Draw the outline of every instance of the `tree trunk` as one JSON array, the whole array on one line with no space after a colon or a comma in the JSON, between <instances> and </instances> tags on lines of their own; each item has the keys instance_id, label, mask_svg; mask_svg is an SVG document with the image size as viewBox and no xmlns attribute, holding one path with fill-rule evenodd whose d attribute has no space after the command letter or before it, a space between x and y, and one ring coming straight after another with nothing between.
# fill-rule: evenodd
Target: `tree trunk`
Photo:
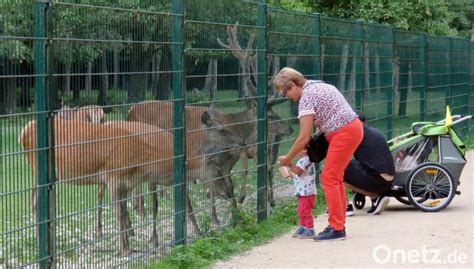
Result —
<instances>
[{"instance_id":1,"label":"tree trunk","mask_svg":"<svg viewBox=\"0 0 474 269\"><path fill-rule=\"evenodd\" d=\"M99 88L98 105L102 106L107 105L107 91L109 87L108 74L107 76L108 71L107 64L107 54L105 50L103 51L103 55L101 58L101 71L103 74L101 77L101 83Z\"/></svg>"},{"instance_id":2,"label":"tree trunk","mask_svg":"<svg viewBox=\"0 0 474 269\"><path fill-rule=\"evenodd\" d=\"M130 86L128 90L128 103L136 103L145 100L146 94L146 90L148 86L147 79L148 75L143 73L149 69L150 59L151 56L143 46L142 44L133 44L131 50L131 67L135 69L132 71L137 73L132 75L131 75L129 80Z\"/></svg>"},{"instance_id":3,"label":"tree trunk","mask_svg":"<svg viewBox=\"0 0 474 269\"><path fill-rule=\"evenodd\" d=\"M68 59L65 64L64 67L64 72L66 75L64 76L63 87L63 91L65 95L70 95L71 91L71 76L70 76L72 68L72 64L70 60L71 59Z\"/></svg>"},{"instance_id":4,"label":"tree trunk","mask_svg":"<svg viewBox=\"0 0 474 269\"><path fill-rule=\"evenodd\" d=\"M92 77L93 67L93 63L94 62L90 61L88 62L87 63L87 67L85 81L85 90L91 90L92 88Z\"/></svg>"},{"instance_id":5,"label":"tree trunk","mask_svg":"<svg viewBox=\"0 0 474 269\"><path fill-rule=\"evenodd\" d=\"M364 70L363 69L364 79L364 84L363 95L370 98L370 60L369 62L370 56L370 52L368 44L368 42L364 42L363 44L364 50L363 64Z\"/></svg>"},{"instance_id":6,"label":"tree trunk","mask_svg":"<svg viewBox=\"0 0 474 269\"><path fill-rule=\"evenodd\" d=\"M324 80L324 71L325 55L325 45L321 45L321 49L320 62L321 72L320 70L321 76L321 80Z\"/></svg>"},{"instance_id":7,"label":"tree trunk","mask_svg":"<svg viewBox=\"0 0 474 269\"><path fill-rule=\"evenodd\" d=\"M341 54L340 68L339 72L338 89L342 92L344 92L346 87L345 86L346 76L346 72L348 59L348 55L349 47L348 43L347 43L343 45L343 46Z\"/></svg>"},{"instance_id":8,"label":"tree trunk","mask_svg":"<svg viewBox=\"0 0 474 269\"><path fill-rule=\"evenodd\" d=\"M349 102L355 107L356 86L356 66L357 62L356 61L356 57L352 57L352 64L349 82L348 88L348 92L347 94Z\"/></svg>"},{"instance_id":9,"label":"tree trunk","mask_svg":"<svg viewBox=\"0 0 474 269\"><path fill-rule=\"evenodd\" d=\"M152 64L153 62L152 69L152 73L153 71L151 85L151 89L155 98L155 100L158 95L158 93L160 89L159 84L159 78L161 59L161 54L157 54L153 59Z\"/></svg>"},{"instance_id":10,"label":"tree trunk","mask_svg":"<svg viewBox=\"0 0 474 269\"><path fill-rule=\"evenodd\" d=\"M2 78L4 79L0 79L0 86L1 84L3 90L0 94L0 115L7 114L11 114L15 113L16 109L16 78Z\"/></svg>"},{"instance_id":11,"label":"tree trunk","mask_svg":"<svg viewBox=\"0 0 474 269\"><path fill-rule=\"evenodd\" d=\"M471 31L471 41L474 41L474 22L471 21L472 28Z\"/></svg>"},{"instance_id":12,"label":"tree trunk","mask_svg":"<svg viewBox=\"0 0 474 269\"><path fill-rule=\"evenodd\" d=\"M211 90L211 100L215 100L217 96L217 59L212 59L213 70L212 71L212 86L210 90Z\"/></svg>"},{"instance_id":13,"label":"tree trunk","mask_svg":"<svg viewBox=\"0 0 474 269\"><path fill-rule=\"evenodd\" d=\"M406 116L407 101L408 97L408 92L411 91L412 84L411 71L411 63L409 63L408 66L408 78L407 87L403 87L403 89L399 89L399 96L400 94L399 105L398 116L401 117ZM397 70L399 77L399 69L398 72Z\"/></svg>"},{"instance_id":14,"label":"tree trunk","mask_svg":"<svg viewBox=\"0 0 474 269\"><path fill-rule=\"evenodd\" d=\"M156 99L161 100L168 100L170 96L171 92L171 74L167 73L160 73L159 76L159 91L157 92ZM161 70L165 71L170 70L171 70L171 53L170 46L164 46L163 49L162 56L162 66Z\"/></svg>"},{"instance_id":15,"label":"tree trunk","mask_svg":"<svg viewBox=\"0 0 474 269\"><path fill-rule=\"evenodd\" d=\"M113 84L112 88L114 89L118 89L119 87L119 79L120 65L120 61L119 56L120 58L120 52L118 48L114 48L113 53Z\"/></svg>"},{"instance_id":16,"label":"tree trunk","mask_svg":"<svg viewBox=\"0 0 474 269\"><path fill-rule=\"evenodd\" d=\"M137 75L132 75L130 78L130 87L128 93L128 103L136 103L144 100L145 98L146 89L147 85L146 80L146 74L135 74Z\"/></svg>"},{"instance_id":17,"label":"tree trunk","mask_svg":"<svg viewBox=\"0 0 474 269\"><path fill-rule=\"evenodd\" d=\"M210 91L212 86L213 78L213 73L214 75L213 68L213 59L212 57L209 61L207 70L204 84L203 89L202 87L201 91ZM212 97L212 92L211 95ZM212 101L212 98L211 99Z\"/></svg>"},{"instance_id":18,"label":"tree trunk","mask_svg":"<svg viewBox=\"0 0 474 269\"><path fill-rule=\"evenodd\" d=\"M381 84L380 77L380 58L378 54L378 53L375 54L374 65L375 81L375 85L377 93L380 93Z\"/></svg>"}]
</instances>

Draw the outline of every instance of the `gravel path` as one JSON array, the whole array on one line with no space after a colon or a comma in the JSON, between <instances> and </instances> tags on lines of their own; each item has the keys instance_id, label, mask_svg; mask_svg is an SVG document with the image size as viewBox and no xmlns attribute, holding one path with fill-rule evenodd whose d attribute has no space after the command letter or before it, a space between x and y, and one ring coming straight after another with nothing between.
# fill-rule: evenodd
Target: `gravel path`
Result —
<instances>
[{"instance_id":1,"label":"gravel path","mask_svg":"<svg viewBox=\"0 0 474 269\"><path fill-rule=\"evenodd\" d=\"M474 228L473 200L474 190L474 150L467 153L468 163L462 172L460 189L462 195L456 195L450 205L445 209L436 213L424 213L414 208L403 205L392 198L389 205L381 215L372 216L365 213L370 202L366 202L366 208L356 211L354 216L347 219L346 228L348 235L347 239L343 241L327 242L318 242L291 238L291 232L274 239L265 245L257 247L241 255L233 257L227 261L222 261L215 264L213 268L310 268L323 267L404 268L434 267L441 268L473 268L474 246L473 232ZM324 214L315 218L315 227L317 231L321 230L326 226L327 218Z\"/></svg>"}]
</instances>

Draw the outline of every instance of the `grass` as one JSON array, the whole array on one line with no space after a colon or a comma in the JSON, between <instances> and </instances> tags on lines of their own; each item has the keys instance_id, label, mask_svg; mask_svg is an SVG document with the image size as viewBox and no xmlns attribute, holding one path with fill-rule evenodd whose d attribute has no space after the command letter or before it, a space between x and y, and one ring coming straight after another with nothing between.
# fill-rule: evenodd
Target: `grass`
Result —
<instances>
[{"instance_id":1,"label":"grass","mask_svg":"<svg viewBox=\"0 0 474 269\"><path fill-rule=\"evenodd\" d=\"M244 221L236 228L227 230L220 234L216 233L197 240L194 243L183 246L178 246L173 249L170 255L164 258L159 262L148 266L153 269L190 268L205 268L218 260L222 260L241 252L251 249L251 248L265 243L276 236L288 232L297 225L297 217L295 212L296 206L296 199L291 199L276 206L272 214L268 216L267 220L256 224L255 214L245 214ZM313 214L319 214L325 211L324 195L319 194Z\"/></svg>"}]
</instances>

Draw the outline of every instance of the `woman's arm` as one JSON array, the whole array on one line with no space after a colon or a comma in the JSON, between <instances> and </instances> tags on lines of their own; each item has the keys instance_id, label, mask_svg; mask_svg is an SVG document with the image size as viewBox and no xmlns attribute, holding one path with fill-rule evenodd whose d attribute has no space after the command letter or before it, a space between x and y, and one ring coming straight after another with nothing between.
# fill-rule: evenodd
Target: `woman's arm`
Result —
<instances>
[{"instance_id":1,"label":"woman's arm","mask_svg":"<svg viewBox=\"0 0 474 269\"><path fill-rule=\"evenodd\" d=\"M313 124L313 119L314 115L309 115L301 116L299 120L300 128L299 134L288 153L284 156L280 156L279 161L281 166L287 166L291 163L293 158L300 152L303 150L310 140L312 132Z\"/></svg>"}]
</instances>

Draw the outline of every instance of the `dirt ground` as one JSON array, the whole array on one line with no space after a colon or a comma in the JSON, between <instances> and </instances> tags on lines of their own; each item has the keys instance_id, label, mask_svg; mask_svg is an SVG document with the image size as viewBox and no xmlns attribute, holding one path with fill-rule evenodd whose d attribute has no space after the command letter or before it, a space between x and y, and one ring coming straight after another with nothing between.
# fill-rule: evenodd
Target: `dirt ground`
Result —
<instances>
[{"instance_id":1,"label":"dirt ground","mask_svg":"<svg viewBox=\"0 0 474 269\"><path fill-rule=\"evenodd\" d=\"M285 234L274 239L268 243L225 261L217 262L212 268L294 268L339 267L350 268L354 267L373 268L389 267L394 268L449 268L473 268L474 246L473 230L474 226L473 202L474 188L474 151L469 151L467 155L468 163L463 171L459 188L461 195L456 195L450 205L445 209L436 213L425 213L400 203L392 198L389 205L381 215L373 216L366 214L370 201L366 200L366 207L362 210L356 210L355 216L348 218L346 222L347 239L343 241L325 242L314 242L310 239L305 240L291 238L291 233ZM315 229L320 232L327 224L327 215L320 215L315 218Z\"/></svg>"}]
</instances>

